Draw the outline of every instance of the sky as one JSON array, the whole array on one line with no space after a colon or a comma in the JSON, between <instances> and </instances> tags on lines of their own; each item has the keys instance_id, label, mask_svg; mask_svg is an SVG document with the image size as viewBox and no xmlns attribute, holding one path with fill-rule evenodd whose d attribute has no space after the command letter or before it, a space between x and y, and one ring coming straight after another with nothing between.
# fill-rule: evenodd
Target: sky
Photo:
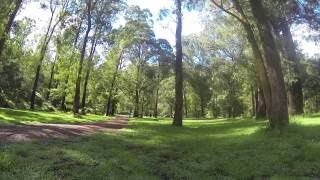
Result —
<instances>
[{"instance_id":1,"label":"sky","mask_svg":"<svg viewBox=\"0 0 320 180\"><path fill-rule=\"evenodd\" d=\"M170 17L169 17L161 21L158 20L158 15L161 9L168 8L173 6L173 0L127 0L128 5L136 5L143 9L145 8L150 10L153 15L154 27L155 34L157 38L162 38L167 39L173 46L175 43L175 23L172 22L176 21ZM35 26L32 34L30 38L31 39L39 38L39 34L44 33L49 20L50 12L41 9L39 1L44 1L42 0L34 1L28 3L22 10L18 15L17 19L22 19L23 17L27 17L35 20ZM297 41L299 48L303 50L303 53L308 56L312 56L317 53L320 54L320 44L316 44L311 41L306 41L305 37L316 32L310 32L306 25L292 27L292 33L295 41ZM201 22L201 12L193 11L183 11L183 35L197 34L201 33L204 28Z\"/></svg>"}]
</instances>

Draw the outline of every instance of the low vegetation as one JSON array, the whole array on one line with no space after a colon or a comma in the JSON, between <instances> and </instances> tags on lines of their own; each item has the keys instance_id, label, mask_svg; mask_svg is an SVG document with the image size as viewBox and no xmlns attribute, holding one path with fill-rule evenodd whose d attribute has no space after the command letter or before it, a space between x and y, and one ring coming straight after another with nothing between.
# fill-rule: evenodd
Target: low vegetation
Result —
<instances>
[{"instance_id":1,"label":"low vegetation","mask_svg":"<svg viewBox=\"0 0 320 180\"><path fill-rule=\"evenodd\" d=\"M266 130L267 121L255 121L248 119L187 120L184 127L175 127L169 126L172 120L166 119L157 120L153 119L132 119L128 128L123 130L119 133L102 133L87 137L76 138L71 140L53 140L45 142L6 144L0 146L0 179L205 179L210 178L223 179L249 179L272 178L276 179L313 178L320 177L320 113L311 116L291 118L290 128L281 136L276 132L271 132Z\"/></svg>"},{"instance_id":2,"label":"low vegetation","mask_svg":"<svg viewBox=\"0 0 320 180\"><path fill-rule=\"evenodd\" d=\"M110 117L99 115L95 115L91 114L83 115L78 117L74 117L72 113L56 112L49 112L33 111L17 110L2 108L0 108L0 125L3 124L20 124L41 123L59 123L63 124L78 123L87 123L109 119L110 119Z\"/></svg>"}]
</instances>

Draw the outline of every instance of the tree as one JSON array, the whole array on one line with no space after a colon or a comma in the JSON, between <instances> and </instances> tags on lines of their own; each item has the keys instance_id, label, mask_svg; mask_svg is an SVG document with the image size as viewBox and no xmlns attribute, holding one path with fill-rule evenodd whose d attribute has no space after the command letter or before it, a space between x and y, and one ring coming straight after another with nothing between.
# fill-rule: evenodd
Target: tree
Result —
<instances>
[{"instance_id":1,"label":"tree","mask_svg":"<svg viewBox=\"0 0 320 180\"><path fill-rule=\"evenodd\" d=\"M259 34L264 52L264 56L265 62L267 68L271 92L272 92L271 97L271 105L272 107L270 115L270 125L271 129L277 129L281 130L288 126L289 122L287 100L283 75L281 67L280 56L278 53L275 41L272 34L272 28L268 22L269 22L268 18L266 17L266 13L264 8L261 2L254 0L250 0L250 4L254 18L256 19Z\"/></svg>"},{"instance_id":2,"label":"tree","mask_svg":"<svg viewBox=\"0 0 320 180\"><path fill-rule=\"evenodd\" d=\"M96 2L92 2L92 0L88 0L87 2L86 0L86 10L87 22L87 26L86 30L82 47L80 52L81 56L80 54L79 66L77 74L75 92L73 104L73 112L75 115L79 114L80 104L80 89L82 76L83 62L85 57L87 44L90 31L91 31L92 23L92 11L95 6Z\"/></svg>"},{"instance_id":3,"label":"tree","mask_svg":"<svg viewBox=\"0 0 320 180\"><path fill-rule=\"evenodd\" d=\"M176 9L176 16L177 20L176 33L176 51L175 72L176 81L175 86L175 108L173 121L172 125L175 126L182 126L183 114L183 80L182 59L182 9L181 0L177 0L175 1Z\"/></svg>"},{"instance_id":4,"label":"tree","mask_svg":"<svg viewBox=\"0 0 320 180\"><path fill-rule=\"evenodd\" d=\"M30 109L33 110L34 110L35 107L36 93L38 86L43 59L44 59L47 49L52 37L55 30L58 24L62 21L66 14L65 13L65 8L66 8L68 4L68 0L65 0L62 5L62 9L61 12L63 12L59 14L58 19L55 23L53 22L55 13L58 7L59 2L55 2L54 0L50 0L50 4L49 5L51 14L47 30L45 35L43 41L41 41L40 47L39 58L36 70L34 81L32 89L30 104Z\"/></svg>"}]
</instances>

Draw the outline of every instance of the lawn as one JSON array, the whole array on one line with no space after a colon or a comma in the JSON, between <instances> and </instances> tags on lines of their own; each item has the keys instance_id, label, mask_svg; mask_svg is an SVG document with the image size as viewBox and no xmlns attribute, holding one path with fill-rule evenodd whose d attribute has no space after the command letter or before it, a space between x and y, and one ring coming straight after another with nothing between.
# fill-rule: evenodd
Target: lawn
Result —
<instances>
[{"instance_id":1,"label":"lawn","mask_svg":"<svg viewBox=\"0 0 320 180\"><path fill-rule=\"evenodd\" d=\"M64 124L71 123L87 123L109 119L111 118L106 116L89 114L87 115L83 115L79 117L74 117L72 113L56 112L47 112L35 111L17 110L2 108L0 108L0 124L20 124L41 123L60 123Z\"/></svg>"},{"instance_id":2,"label":"lawn","mask_svg":"<svg viewBox=\"0 0 320 180\"><path fill-rule=\"evenodd\" d=\"M180 128L170 126L171 121L167 120L139 119L132 119L129 126L118 134L102 133L87 137L76 138L71 140L52 140L45 142L10 144L2 144L0 148L0 179L140 179L261 179L312 179L320 177L320 114L311 116L291 118L291 127L281 136L277 133L266 131L266 122L243 119L195 120L187 120L184 127Z\"/></svg>"}]
</instances>

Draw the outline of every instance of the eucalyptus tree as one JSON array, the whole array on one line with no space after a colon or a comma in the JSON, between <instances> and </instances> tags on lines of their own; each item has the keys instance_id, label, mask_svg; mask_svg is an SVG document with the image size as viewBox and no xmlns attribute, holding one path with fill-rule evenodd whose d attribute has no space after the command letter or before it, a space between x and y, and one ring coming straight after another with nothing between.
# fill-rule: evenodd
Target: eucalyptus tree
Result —
<instances>
[{"instance_id":1,"label":"eucalyptus tree","mask_svg":"<svg viewBox=\"0 0 320 180\"><path fill-rule=\"evenodd\" d=\"M144 72L144 68L152 55L150 46L152 46L154 41L155 36L152 29L153 23L150 17L152 16L149 10L145 9L141 9L136 6L131 6L128 10L125 17L131 27L134 27L133 36L133 40L129 48L129 54L132 64L136 67L135 84L135 92L134 99L135 103L134 110L134 117L142 116L140 106L141 106L140 102L142 87L142 75Z\"/></svg>"},{"instance_id":2,"label":"eucalyptus tree","mask_svg":"<svg viewBox=\"0 0 320 180\"><path fill-rule=\"evenodd\" d=\"M36 93L38 86L42 64L44 58L48 48L50 42L54 32L56 28L63 19L67 16L66 11L65 11L68 5L69 0L64 0L60 1L56 0L50 0L49 5L50 13L50 17L49 22L46 33L43 40L40 40L40 44L39 57L37 65L36 70L34 81L32 89L30 104L30 110L34 110L35 107ZM61 5L61 9L59 13L59 8ZM46 5L42 5L45 7L46 9Z\"/></svg>"},{"instance_id":3,"label":"eucalyptus tree","mask_svg":"<svg viewBox=\"0 0 320 180\"><path fill-rule=\"evenodd\" d=\"M260 42L257 37L256 37L252 20L249 19L243 7L248 8L248 4L241 3L237 0L227 1L227 2L211 0L215 5L225 12L238 20L242 25L247 35L247 39L250 44L253 53L256 60L255 66L256 68L258 79L259 79L258 84L262 87L265 101L268 118L272 129L281 129L288 125L288 116L287 99L285 89L283 73L281 68L280 59L274 39L272 35L272 30L269 24L268 25L269 20L266 16L264 8L261 3L262 2L250 1L249 6L252 10L252 14L256 21ZM263 51L260 50L259 43L263 46ZM230 5L234 5L234 8L229 8Z\"/></svg>"},{"instance_id":4,"label":"eucalyptus tree","mask_svg":"<svg viewBox=\"0 0 320 180\"><path fill-rule=\"evenodd\" d=\"M99 1L96 6L97 6L95 11L93 11L94 21L92 27L93 25L94 32L92 37L91 38L91 46L89 56L88 58L87 69L84 82L82 99L81 104L82 112L85 113L86 100L87 92L87 88L89 80L90 75L90 71L92 70L94 54L95 54L97 45L101 44L102 45L108 43L104 37L107 37L113 28L112 25L115 21L117 19L116 17L119 11L122 10L123 4L123 2L119 0L115 1L110 0L108 1Z\"/></svg>"},{"instance_id":5,"label":"eucalyptus tree","mask_svg":"<svg viewBox=\"0 0 320 180\"><path fill-rule=\"evenodd\" d=\"M281 130L288 126L289 122L287 101L287 97L286 93L285 88L284 78L281 66L281 61L280 56L278 52L275 40L272 33L272 28L270 24L270 19L266 16L266 12L264 7L263 7L262 3L255 0L250 0L250 5L252 12L253 16L256 21L260 39L261 41L266 66L268 71L268 75L270 83L270 88L272 93L271 96L271 103L272 107L270 117L270 127L273 129L277 129Z\"/></svg>"},{"instance_id":6,"label":"eucalyptus tree","mask_svg":"<svg viewBox=\"0 0 320 180\"><path fill-rule=\"evenodd\" d=\"M183 42L184 49L185 65L185 81L188 81L194 91L198 95L200 102L200 117L205 117L206 113L206 109L209 102L211 98L212 92L210 87L212 75L211 73L212 69L211 70L210 55L210 50L206 48L204 44L206 43L204 39L207 39L207 37L203 38L196 36L190 36L185 38Z\"/></svg>"},{"instance_id":7,"label":"eucalyptus tree","mask_svg":"<svg viewBox=\"0 0 320 180\"><path fill-rule=\"evenodd\" d=\"M85 10L87 25L86 29L82 46L80 50L80 56L79 65L77 73L76 83L74 99L73 104L73 112L75 115L79 114L80 106L80 90L81 86L82 74L83 64L86 52L87 43L89 38L89 34L91 30L92 26L92 11L94 10L95 6L98 1L90 0L88 0L85 2L86 6L86 10Z\"/></svg>"},{"instance_id":8,"label":"eucalyptus tree","mask_svg":"<svg viewBox=\"0 0 320 180\"><path fill-rule=\"evenodd\" d=\"M174 58L173 49L168 41L164 39L157 39L154 43L153 52L154 56L152 59L153 63L157 63L156 74L155 95L153 116L157 118L158 114L159 114L158 110L159 98L159 94L160 84L162 80L169 77L172 73L173 66L172 61Z\"/></svg>"}]
</instances>

